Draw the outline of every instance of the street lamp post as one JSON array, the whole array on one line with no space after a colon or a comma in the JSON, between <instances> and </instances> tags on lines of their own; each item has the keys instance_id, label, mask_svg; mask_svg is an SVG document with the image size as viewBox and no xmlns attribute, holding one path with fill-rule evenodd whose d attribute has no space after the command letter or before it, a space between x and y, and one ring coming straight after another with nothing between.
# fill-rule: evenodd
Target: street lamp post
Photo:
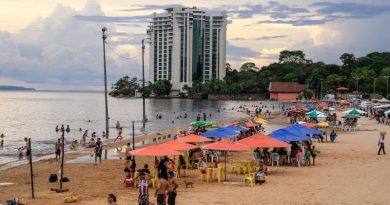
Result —
<instances>
[{"instance_id":1,"label":"street lamp post","mask_svg":"<svg viewBox=\"0 0 390 205\"><path fill-rule=\"evenodd\" d=\"M356 95L359 96L359 81L360 77L357 77L355 78L357 82L356 87L357 85L356 90Z\"/></svg>"},{"instance_id":2,"label":"street lamp post","mask_svg":"<svg viewBox=\"0 0 390 205\"><path fill-rule=\"evenodd\" d=\"M145 84L144 67L144 52L145 48L144 41L146 39L142 39L142 88L143 92L142 94L143 110L143 117L142 121L143 125L143 128L145 128L146 119L145 112Z\"/></svg>"},{"instance_id":3,"label":"street lamp post","mask_svg":"<svg viewBox=\"0 0 390 205\"><path fill-rule=\"evenodd\" d=\"M386 86L387 84L386 89L386 98L388 99L389 98L388 85L389 78L390 76L388 75L387 75L383 77L385 77L386 78L387 82Z\"/></svg>"},{"instance_id":4,"label":"street lamp post","mask_svg":"<svg viewBox=\"0 0 390 205\"><path fill-rule=\"evenodd\" d=\"M374 94L373 98L376 99L376 79L378 78L373 77L374 89Z\"/></svg>"},{"instance_id":5,"label":"street lamp post","mask_svg":"<svg viewBox=\"0 0 390 205\"><path fill-rule=\"evenodd\" d=\"M106 129L106 133L107 139L109 136L109 125L108 112L108 108L107 91L107 82L106 65L106 59L105 50L105 46L107 35L104 33L108 30L106 29L108 28L104 27L102 29L103 48L103 52L104 68L104 82L105 100L105 119Z\"/></svg>"},{"instance_id":6,"label":"street lamp post","mask_svg":"<svg viewBox=\"0 0 390 205\"><path fill-rule=\"evenodd\" d=\"M320 80L320 87L321 85L320 90L320 100L322 100L322 94L323 96L322 89L322 84L323 78L322 77L318 80Z\"/></svg>"}]
</instances>

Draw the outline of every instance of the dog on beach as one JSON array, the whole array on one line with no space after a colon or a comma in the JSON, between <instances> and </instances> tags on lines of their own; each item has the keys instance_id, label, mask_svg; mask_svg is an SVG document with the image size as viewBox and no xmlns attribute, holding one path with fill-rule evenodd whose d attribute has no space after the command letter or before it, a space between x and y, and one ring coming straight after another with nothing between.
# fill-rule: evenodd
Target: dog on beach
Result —
<instances>
[{"instance_id":1,"label":"dog on beach","mask_svg":"<svg viewBox=\"0 0 390 205\"><path fill-rule=\"evenodd\" d=\"M188 182L185 180L184 179L185 188L187 188L189 187L193 188L193 184L195 183L191 182Z\"/></svg>"}]
</instances>

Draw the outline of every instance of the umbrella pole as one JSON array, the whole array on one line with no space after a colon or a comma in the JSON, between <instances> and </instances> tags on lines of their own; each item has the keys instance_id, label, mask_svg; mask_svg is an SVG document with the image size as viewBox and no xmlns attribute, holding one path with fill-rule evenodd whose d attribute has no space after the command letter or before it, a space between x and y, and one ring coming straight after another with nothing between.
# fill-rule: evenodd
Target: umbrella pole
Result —
<instances>
[{"instance_id":1,"label":"umbrella pole","mask_svg":"<svg viewBox=\"0 0 390 205\"><path fill-rule=\"evenodd\" d=\"M225 174L224 172L225 178L225 182L226 180L226 172L227 158L227 151L225 151L225 165L224 170Z\"/></svg>"}]
</instances>

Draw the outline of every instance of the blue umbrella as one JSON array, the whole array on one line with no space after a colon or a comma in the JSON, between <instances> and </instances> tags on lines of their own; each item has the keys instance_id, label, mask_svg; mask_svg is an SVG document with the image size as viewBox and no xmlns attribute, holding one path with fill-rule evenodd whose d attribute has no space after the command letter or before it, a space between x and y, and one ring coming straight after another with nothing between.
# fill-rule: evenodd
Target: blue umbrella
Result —
<instances>
[{"instance_id":1,"label":"blue umbrella","mask_svg":"<svg viewBox=\"0 0 390 205\"><path fill-rule=\"evenodd\" d=\"M241 127L231 126L226 126L228 127L219 128L202 133L201 136L207 137L222 138L231 138L233 137L241 131L243 131L247 130Z\"/></svg>"},{"instance_id":2,"label":"blue umbrella","mask_svg":"<svg viewBox=\"0 0 390 205\"><path fill-rule=\"evenodd\" d=\"M316 134L317 135L321 135L321 131L309 128L306 127L298 124L295 124L288 127L280 129L275 131L268 135L270 136L286 142L293 141L309 141L310 139L310 135Z\"/></svg>"},{"instance_id":3,"label":"blue umbrella","mask_svg":"<svg viewBox=\"0 0 390 205\"><path fill-rule=\"evenodd\" d=\"M315 105L313 104L308 104L307 103L306 108L311 110L314 109L315 109Z\"/></svg>"}]
</instances>

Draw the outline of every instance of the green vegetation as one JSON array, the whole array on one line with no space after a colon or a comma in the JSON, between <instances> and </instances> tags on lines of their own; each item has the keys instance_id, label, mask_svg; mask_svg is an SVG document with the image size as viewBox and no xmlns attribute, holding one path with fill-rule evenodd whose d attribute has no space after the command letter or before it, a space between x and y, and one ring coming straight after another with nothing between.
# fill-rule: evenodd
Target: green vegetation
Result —
<instances>
[{"instance_id":1,"label":"green vegetation","mask_svg":"<svg viewBox=\"0 0 390 205\"><path fill-rule=\"evenodd\" d=\"M203 83L199 82L195 83L191 86L184 86L182 90L190 94L197 94L206 97L210 94L268 94L268 87L270 82L289 82L308 83L310 89L304 91L300 96L301 99L307 99L314 95L318 96L320 92L321 81L322 79L323 95L336 92L336 88L340 86L345 86L351 91L356 91L358 82L359 93L368 98L370 94L374 92L374 78L376 93L380 95L386 96L386 89L387 81L384 76L390 75L390 52L374 52L362 57L356 58L353 54L345 53L340 56L341 65L330 64L326 64L322 62L315 62L306 58L303 51L289 51L285 50L280 53L278 62L259 68L252 62L246 62L239 68L232 68L230 64L226 62L226 68L227 72L224 80L219 80L213 79ZM136 78L130 80L127 75L118 81L113 88L111 94L112 96L125 95L133 95L136 89L142 91ZM149 96L152 92L157 96L166 96L170 94L171 88L171 84L166 81L158 81L153 84L149 83L144 92L145 96ZM184 96L182 92L180 96Z\"/></svg>"}]
</instances>

